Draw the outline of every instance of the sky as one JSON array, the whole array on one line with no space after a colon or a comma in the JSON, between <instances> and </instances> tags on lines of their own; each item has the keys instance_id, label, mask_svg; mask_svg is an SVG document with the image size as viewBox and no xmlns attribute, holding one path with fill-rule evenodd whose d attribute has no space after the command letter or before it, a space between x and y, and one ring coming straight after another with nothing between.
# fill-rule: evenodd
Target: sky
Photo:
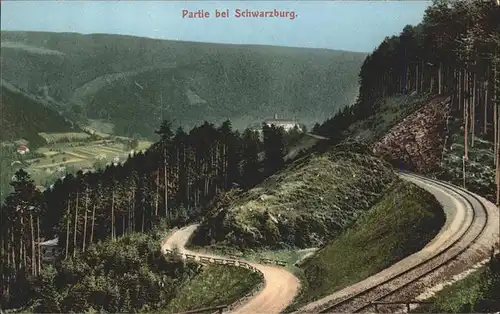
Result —
<instances>
[{"instance_id":1,"label":"sky","mask_svg":"<svg viewBox=\"0 0 500 314\"><path fill-rule=\"evenodd\" d=\"M1 30L12 30L93 33L106 33L131 35L174 40L222 43L274 45L281 46L320 48L368 52L373 51L386 36L397 35L406 24L416 25L421 21L426 7L430 5L431 1L365 1L361 0L351 1L184 1L148 1L144 0L116 1L87 1L65 0L51 1L1 0ZM295 18L236 18L235 9L271 11L295 11ZM183 9L192 12L202 10L210 14L210 18L183 18ZM229 10L229 18L215 18L215 9L222 11Z\"/></svg>"}]
</instances>

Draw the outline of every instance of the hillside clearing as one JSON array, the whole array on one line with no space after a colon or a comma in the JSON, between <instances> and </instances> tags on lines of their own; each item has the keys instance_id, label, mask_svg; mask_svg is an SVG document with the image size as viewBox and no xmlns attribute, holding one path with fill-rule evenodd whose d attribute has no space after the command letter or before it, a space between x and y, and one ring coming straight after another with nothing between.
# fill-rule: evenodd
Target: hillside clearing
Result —
<instances>
[{"instance_id":1,"label":"hillside clearing","mask_svg":"<svg viewBox=\"0 0 500 314\"><path fill-rule=\"evenodd\" d=\"M239 193L235 190L226 195L224 199L217 203L207 215L206 222L200 226L191 243L199 246L214 245L222 245L235 246L241 249L283 249L316 247L333 238L356 220L358 216L376 202L396 178L391 166L357 149L364 149L346 146L332 149L324 153L314 153L298 160L283 170L271 176L249 191Z\"/></svg>"}]
</instances>

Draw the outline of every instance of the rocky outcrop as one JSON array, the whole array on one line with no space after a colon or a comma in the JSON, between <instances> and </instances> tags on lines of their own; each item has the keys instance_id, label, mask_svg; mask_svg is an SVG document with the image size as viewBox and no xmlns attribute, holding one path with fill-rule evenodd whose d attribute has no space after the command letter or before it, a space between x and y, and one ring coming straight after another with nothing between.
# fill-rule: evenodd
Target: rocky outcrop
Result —
<instances>
[{"instance_id":1,"label":"rocky outcrop","mask_svg":"<svg viewBox=\"0 0 500 314\"><path fill-rule=\"evenodd\" d=\"M397 167L420 172L427 172L439 166L444 145L444 140L447 126L447 119L449 115L450 99L443 97L437 97L432 99L429 103L417 111L407 117L401 122L395 126L385 135L371 147L374 154L383 158Z\"/></svg>"}]
</instances>

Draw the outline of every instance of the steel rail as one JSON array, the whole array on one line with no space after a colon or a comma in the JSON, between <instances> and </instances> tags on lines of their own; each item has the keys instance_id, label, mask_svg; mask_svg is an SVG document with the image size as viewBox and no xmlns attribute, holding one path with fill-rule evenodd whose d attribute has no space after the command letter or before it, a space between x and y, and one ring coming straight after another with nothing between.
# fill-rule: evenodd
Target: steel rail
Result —
<instances>
[{"instance_id":1,"label":"steel rail","mask_svg":"<svg viewBox=\"0 0 500 314\"><path fill-rule=\"evenodd\" d=\"M416 177L447 189L452 191L461 196L464 200L472 209L472 220L463 233L455 240L441 251L425 260L389 278L374 286L352 295L318 312L321 313L345 312L346 306L355 301L363 303L362 306L358 306L348 312L360 312L372 306L372 302L381 300L401 290L447 264L455 260L464 252L477 242L477 241L484 232L488 219L488 213L485 206L480 199L470 192L457 186L440 182L440 181L411 173L410 176ZM394 289L387 290L388 288L384 286L399 279L413 271L419 270L447 253L454 248L470 234L471 230L477 221L478 217L477 212L478 208L473 205L470 199L473 199L479 203L480 209L484 212L485 220L479 232L473 238L473 239L457 252L452 255L423 273L401 285ZM375 293L375 296L370 297L368 293ZM369 300L362 300L366 298Z\"/></svg>"}]
</instances>

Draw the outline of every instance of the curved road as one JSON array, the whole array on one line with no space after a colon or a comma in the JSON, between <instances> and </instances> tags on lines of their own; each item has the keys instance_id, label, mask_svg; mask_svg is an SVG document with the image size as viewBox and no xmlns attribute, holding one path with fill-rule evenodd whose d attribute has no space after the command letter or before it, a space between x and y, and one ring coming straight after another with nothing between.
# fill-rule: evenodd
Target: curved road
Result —
<instances>
[{"instance_id":1,"label":"curved road","mask_svg":"<svg viewBox=\"0 0 500 314\"><path fill-rule=\"evenodd\" d=\"M499 230L499 217L497 207L483 198L479 197L481 203L486 206L484 210L477 200L472 201L470 196L451 185L443 182L439 185L432 181L412 174L401 174L402 178L418 185L434 195L442 205L446 215L445 225L434 239L420 251L415 253L374 275L368 278L300 308L297 312L302 313L316 313L324 309L337 300L362 291L368 287L373 286L429 258L445 248L458 239L466 232L471 224L473 229L480 228L480 220L474 219L474 215L483 215L483 224L486 223L486 227L478 241L468 250L464 254L468 253L472 257L463 257L469 267L475 262L474 258L487 257L491 248L497 242ZM265 282L264 288L255 296L235 309L232 313L279 313L289 305L297 294L300 287L300 282L294 275L282 268L249 263L263 273ZM191 225L174 233L163 242L162 250L177 248L183 253L191 254L199 256L222 258L217 256L206 254L200 254L186 250L185 244L198 225Z\"/></svg>"},{"instance_id":2,"label":"curved road","mask_svg":"<svg viewBox=\"0 0 500 314\"><path fill-rule=\"evenodd\" d=\"M232 313L245 314L265 313L268 314L278 314L290 304L299 291L300 282L294 275L283 268L275 267L247 262L249 264L258 269L264 276L264 288L256 295L233 310ZM181 254L192 254L198 257L225 258L210 254L202 254L187 250L185 246L191 235L199 225L195 224L181 229L174 233L165 240L162 246L162 252L165 253L165 249L171 249L178 248Z\"/></svg>"}]
</instances>

